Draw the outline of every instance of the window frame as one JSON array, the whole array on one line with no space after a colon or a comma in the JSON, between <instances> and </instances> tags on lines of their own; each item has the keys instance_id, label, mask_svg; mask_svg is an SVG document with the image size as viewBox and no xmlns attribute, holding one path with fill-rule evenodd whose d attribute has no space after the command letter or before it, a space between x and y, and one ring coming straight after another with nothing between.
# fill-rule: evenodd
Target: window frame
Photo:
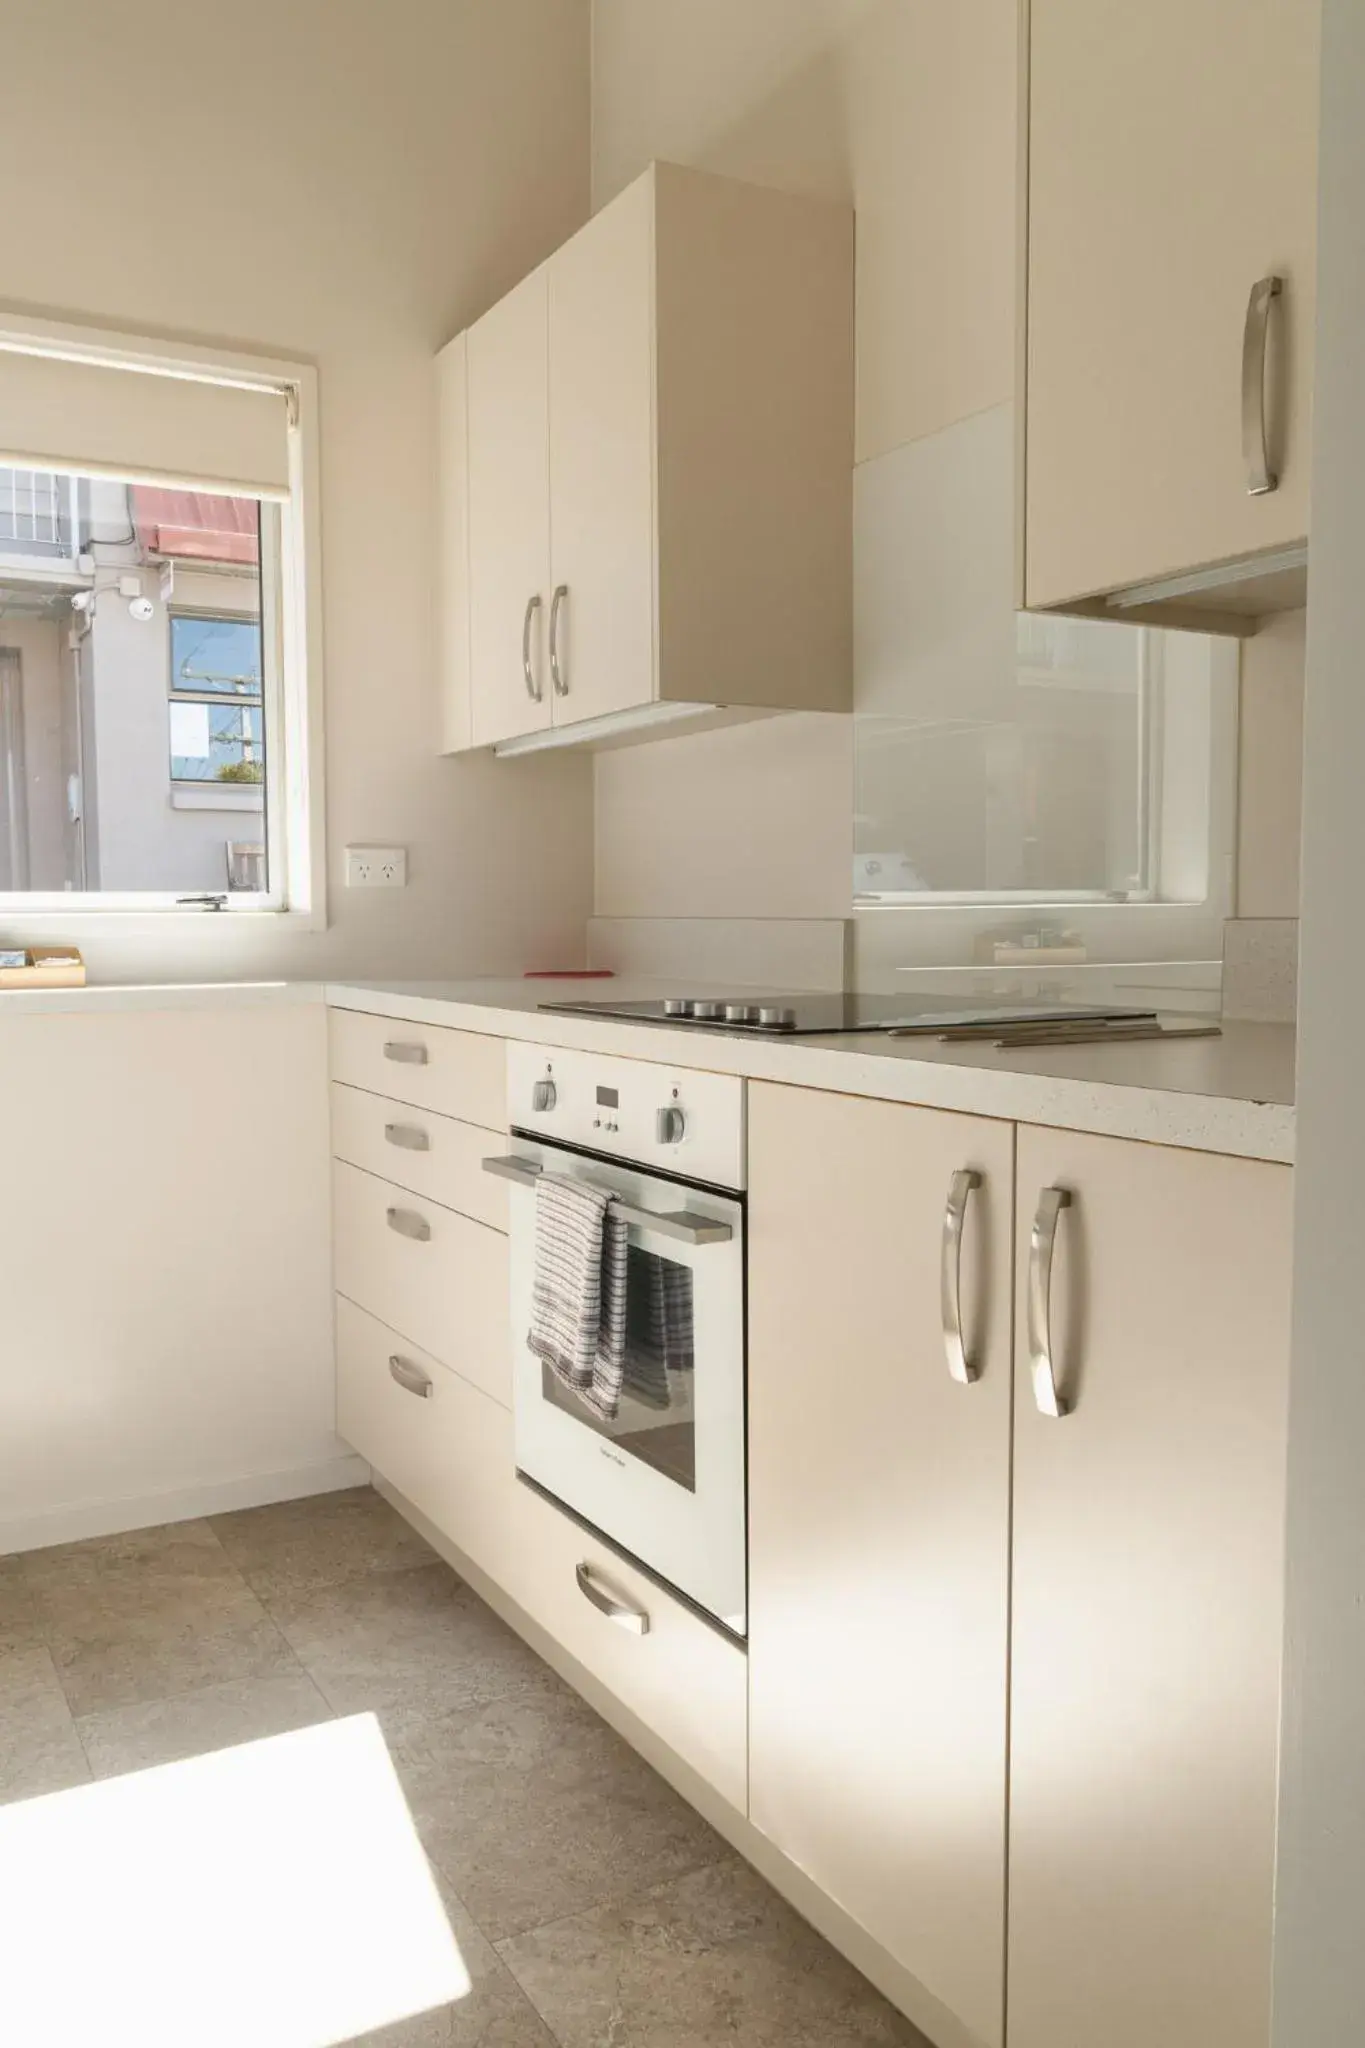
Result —
<instances>
[{"instance_id":1,"label":"window frame","mask_svg":"<svg viewBox=\"0 0 1365 2048\"><path fill-rule=\"evenodd\" d=\"M278 548L261 546L263 670L277 663L278 688L261 692L267 764L264 823L268 849L269 891L217 892L187 902L185 891L0 891L0 925L30 945L114 930L134 936L180 930L220 914L212 905L221 892L223 913L313 931L326 927L323 703L316 369L302 361L167 342L146 336L30 318L0 308L0 341L11 349L77 363L103 364L137 372L279 393L287 407L287 498L262 503L262 517L278 515ZM267 573L267 556L279 564L278 579ZM192 787L170 779L171 790Z\"/></svg>"}]
</instances>

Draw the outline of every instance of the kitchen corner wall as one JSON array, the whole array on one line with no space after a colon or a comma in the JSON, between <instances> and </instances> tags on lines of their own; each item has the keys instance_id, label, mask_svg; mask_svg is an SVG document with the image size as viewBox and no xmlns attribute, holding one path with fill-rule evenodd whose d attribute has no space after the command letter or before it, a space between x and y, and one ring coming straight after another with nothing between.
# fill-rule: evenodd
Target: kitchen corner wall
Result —
<instances>
[{"instance_id":1,"label":"kitchen corner wall","mask_svg":"<svg viewBox=\"0 0 1365 2048\"><path fill-rule=\"evenodd\" d=\"M894 453L957 428L952 445L975 443L965 423L1012 401L1015 379L1018 28L1013 0L623 0L593 0L593 206L602 206L654 157L853 202L857 209L857 459L869 489ZM602 919L846 918L852 911L853 750L851 720L795 716L599 755L596 765L596 910ZM1245 650L1238 867L1244 917L1296 914L1304 619L1300 613L1275 622ZM932 957L943 925L937 912L876 912L860 939L863 976L892 972L900 948Z\"/></svg>"},{"instance_id":2,"label":"kitchen corner wall","mask_svg":"<svg viewBox=\"0 0 1365 2048\"><path fill-rule=\"evenodd\" d=\"M434 660L434 352L580 225L589 211L589 0L287 0L182 0L173 8L130 0L113 12L92 0L10 0L4 15L5 114L0 145L7 201L0 217L0 290L12 304L92 324L308 358L320 372L329 927L298 936L252 920L205 919L171 939L97 937L84 948L100 980L494 972L579 959L591 896L591 767L576 759L504 764L438 756ZM342 849L349 840L407 845L410 883L402 896L344 891Z\"/></svg>"}]
</instances>

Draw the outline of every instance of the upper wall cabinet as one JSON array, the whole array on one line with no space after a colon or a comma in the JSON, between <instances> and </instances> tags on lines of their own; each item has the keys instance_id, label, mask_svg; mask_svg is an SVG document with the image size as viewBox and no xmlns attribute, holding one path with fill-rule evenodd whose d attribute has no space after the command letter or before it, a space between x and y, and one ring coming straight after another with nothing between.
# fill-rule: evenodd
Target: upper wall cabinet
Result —
<instances>
[{"instance_id":1,"label":"upper wall cabinet","mask_svg":"<svg viewBox=\"0 0 1365 2048\"><path fill-rule=\"evenodd\" d=\"M1246 631L1258 615L1304 601L1313 341L1319 0L1030 0L1024 596L1030 608L1099 606L1177 623L1197 610L1204 625Z\"/></svg>"},{"instance_id":2,"label":"upper wall cabinet","mask_svg":"<svg viewBox=\"0 0 1365 2048\"><path fill-rule=\"evenodd\" d=\"M852 213L838 207L662 164L656 165L439 357L441 510L440 607L444 750L594 743L770 710L848 710L851 701Z\"/></svg>"}]
</instances>

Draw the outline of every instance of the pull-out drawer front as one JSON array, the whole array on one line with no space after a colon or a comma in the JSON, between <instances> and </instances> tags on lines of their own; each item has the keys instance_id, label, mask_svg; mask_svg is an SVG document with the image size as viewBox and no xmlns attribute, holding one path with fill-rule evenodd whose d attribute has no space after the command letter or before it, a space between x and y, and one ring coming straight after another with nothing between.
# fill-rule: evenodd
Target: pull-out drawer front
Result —
<instances>
[{"instance_id":1,"label":"pull-out drawer front","mask_svg":"<svg viewBox=\"0 0 1365 2048\"><path fill-rule=\"evenodd\" d=\"M332 1151L335 1157L431 1199L506 1234L508 1227L508 1184L482 1172L481 1160L500 1147L489 1129L402 1104L335 1081L331 1088Z\"/></svg>"},{"instance_id":2,"label":"pull-out drawer front","mask_svg":"<svg viewBox=\"0 0 1365 2048\"><path fill-rule=\"evenodd\" d=\"M538 1495L524 1487L523 1548L508 1590L543 1627L645 1724L742 1813L747 1811L747 1657L741 1650ZM615 1606L626 1611L614 1620L604 1608Z\"/></svg>"},{"instance_id":3,"label":"pull-out drawer front","mask_svg":"<svg viewBox=\"0 0 1365 2048\"><path fill-rule=\"evenodd\" d=\"M448 1538L500 1583L514 1567L525 1491L515 1479L511 1419L507 1411L407 1340L340 1296L336 1304L337 1362L337 1428L342 1437L434 1523Z\"/></svg>"},{"instance_id":4,"label":"pull-out drawer front","mask_svg":"<svg viewBox=\"0 0 1365 2048\"><path fill-rule=\"evenodd\" d=\"M335 1285L339 1292L507 1407L511 1406L511 1371L507 1239L486 1226L339 1160L333 1163Z\"/></svg>"},{"instance_id":5,"label":"pull-out drawer front","mask_svg":"<svg viewBox=\"0 0 1365 2048\"><path fill-rule=\"evenodd\" d=\"M359 1012L329 1010L330 1069L333 1080L493 1130L506 1130L506 1046L502 1040L446 1028L406 1022Z\"/></svg>"}]
</instances>

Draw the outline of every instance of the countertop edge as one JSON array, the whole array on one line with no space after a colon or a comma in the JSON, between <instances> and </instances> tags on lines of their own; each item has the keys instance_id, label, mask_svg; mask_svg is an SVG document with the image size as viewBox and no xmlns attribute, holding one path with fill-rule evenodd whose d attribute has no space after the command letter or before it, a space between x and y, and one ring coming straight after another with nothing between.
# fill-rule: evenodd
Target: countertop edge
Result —
<instances>
[{"instance_id":1,"label":"countertop edge","mask_svg":"<svg viewBox=\"0 0 1365 2048\"><path fill-rule=\"evenodd\" d=\"M51 1014L104 1014L141 1011L197 1010L318 1005L325 1000L325 985L320 982L294 981L265 982L103 985L68 988L28 989L0 988L0 1020Z\"/></svg>"}]
</instances>

